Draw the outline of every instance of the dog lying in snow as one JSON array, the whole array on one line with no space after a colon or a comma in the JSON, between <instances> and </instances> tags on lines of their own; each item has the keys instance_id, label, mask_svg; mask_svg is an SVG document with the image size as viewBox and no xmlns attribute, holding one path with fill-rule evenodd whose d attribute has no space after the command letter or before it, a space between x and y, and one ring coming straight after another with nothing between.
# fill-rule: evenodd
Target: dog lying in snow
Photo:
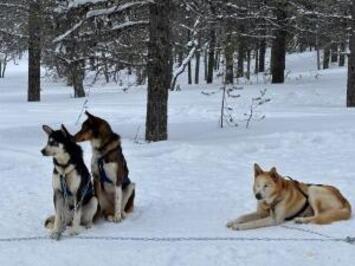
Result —
<instances>
[{"instance_id":1,"label":"dog lying in snow","mask_svg":"<svg viewBox=\"0 0 355 266\"><path fill-rule=\"evenodd\" d=\"M242 216L235 220L230 221L226 226L234 230L245 230L269 226L277 225L289 220L293 220L297 223L329 224L336 221L349 219L351 216L351 206L338 189L332 186L301 183L292 179L288 180L279 175L275 167L268 171L262 170L259 165L255 164L254 169L255 175L253 191L258 203L256 212Z\"/></svg>"},{"instance_id":2,"label":"dog lying in snow","mask_svg":"<svg viewBox=\"0 0 355 266\"><path fill-rule=\"evenodd\" d=\"M78 234L81 225L88 227L92 225L93 219L98 209L98 201L94 193L90 174L83 160L83 153L81 147L75 143L72 136L62 124L61 130L54 130L44 124L43 129L48 136L48 140L47 144L41 151L44 156L49 156L53 157L54 168L53 172L52 183L54 194L54 199L55 215L47 218L45 222L45 227L51 230L51 237L58 240L68 224L71 226L69 234L73 235Z\"/></svg>"},{"instance_id":3,"label":"dog lying in snow","mask_svg":"<svg viewBox=\"0 0 355 266\"><path fill-rule=\"evenodd\" d=\"M113 132L108 122L85 111L88 118L83 123L80 131L75 134L74 138L76 142L90 141L93 151L91 165L91 169L94 179L95 192L98 197L101 215L110 221L117 223L122 221L126 214L133 211L135 194L135 184L131 182L128 176L129 172L125 158L122 152L120 136Z\"/></svg>"}]
</instances>

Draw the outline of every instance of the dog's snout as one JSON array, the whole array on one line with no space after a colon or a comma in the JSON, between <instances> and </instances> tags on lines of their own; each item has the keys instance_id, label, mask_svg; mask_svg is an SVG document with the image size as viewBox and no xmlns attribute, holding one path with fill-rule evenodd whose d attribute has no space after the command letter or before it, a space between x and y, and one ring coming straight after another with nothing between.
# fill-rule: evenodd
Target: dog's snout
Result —
<instances>
[{"instance_id":1,"label":"dog's snout","mask_svg":"<svg viewBox=\"0 0 355 266\"><path fill-rule=\"evenodd\" d=\"M41 151L42 155L45 156L46 155L46 151L44 147Z\"/></svg>"},{"instance_id":2,"label":"dog's snout","mask_svg":"<svg viewBox=\"0 0 355 266\"><path fill-rule=\"evenodd\" d=\"M262 199L262 195L260 193L256 193L255 196L257 200L261 200Z\"/></svg>"}]
</instances>

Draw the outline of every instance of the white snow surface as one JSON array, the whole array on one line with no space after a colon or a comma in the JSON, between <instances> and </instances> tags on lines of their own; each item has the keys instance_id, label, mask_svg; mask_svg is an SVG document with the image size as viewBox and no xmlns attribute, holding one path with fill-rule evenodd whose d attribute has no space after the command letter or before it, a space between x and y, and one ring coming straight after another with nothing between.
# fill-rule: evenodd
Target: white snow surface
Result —
<instances>
[{"instance_id":1,"label":"white snow surface","mask_svg":"<svg viewBox=\"0 0 355 266\"><path fill-rule=\"evenodd\" d=\"M221 93L206 97L200 92L217 90L218 85L186 85L184 81L179 81L182 91L171 92L169 97L169 141L148 144L143 142L146 105L146 92L144 87L131 88L127 93L120 89L118 85L98 83L91 88L88 103L90 111L108 120L115 131L122 136L124 153L127 159L131 178L137 184L136 211L120 224L100 222L90 229L82 231L81 236L148 237L215 237L327 239L301 230L308 229L334 238L355 237L355 219L327 225L296 225L291 222L287 223L293 230L279 226L248 231L231 231L225 227L226 222L240 215L254 210L256 203L252 193L252 166L255 161L265 168L277 167L280 173L307 182L333 184L354 204L355 178L355 110L345 108L346 78L346 68L333 67L329 70L317 72L314 53L290 54L287 59L287 68L291 71L285 84L275 85L254 82L241 90L240 106L248 106L249 98L258 94L259 90L267 88L271 102L261 108L267 119L253 123L248 130L243 127L219 129L218 125ZM0 165L1 187L0 214L0 265L220 265L352 265L355 258L355 246L345 242L315 241L199 241L164 242L90 240L68 237L58 242L50 239L10 242L2 241L6 238L18 237L47 236L47 232L43 226L44 219L53 212L51 180L52 164L50 159L41 156L40 151L47 140L40 126L45 123L57 129L62 122L74 133L81 127L76 122L84 100L71 98L72 88L43 79L42 101L38 103L26 103L27 69L25 61L18 65L9 65L5 80L0 78ZM89 166L91 152L90 145L84 144L85 160ZM138 143L134 141L138 127Z\"/></svg>"}]
</instances>

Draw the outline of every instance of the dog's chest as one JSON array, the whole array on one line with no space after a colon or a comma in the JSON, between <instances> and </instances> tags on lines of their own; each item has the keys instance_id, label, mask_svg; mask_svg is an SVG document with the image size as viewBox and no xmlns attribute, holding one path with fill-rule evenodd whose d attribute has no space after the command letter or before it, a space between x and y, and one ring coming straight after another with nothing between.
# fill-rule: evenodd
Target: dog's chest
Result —
<instances>
[{"instance_id":1,"label":"dog's chest","mask_svg":"<svg viewBox=\"0 0 355 266\"><path fill-rule=\"evenodd\" d=\"M99 175L98 161L101 157L100 153L95 149L94 148L92 152L91 163L91 172L97 176Z\"/></svg>"},{"instance_id":2,"label":"dog's chest","mask_svg":"<svg viewBox=\"0 0 355 266\"><path fill-rule=\"evenodd\" d=\"M71 193L76 194L79 188L81 182L81 178L79 174L77 173L76 169L74 169L68 173L67 173L61 169L56 168L58 173L54 173L53 176L52 181L52 185L54 190L59 190L63 192L63 186L65 186Z\"/></svg>"}]
</instances>

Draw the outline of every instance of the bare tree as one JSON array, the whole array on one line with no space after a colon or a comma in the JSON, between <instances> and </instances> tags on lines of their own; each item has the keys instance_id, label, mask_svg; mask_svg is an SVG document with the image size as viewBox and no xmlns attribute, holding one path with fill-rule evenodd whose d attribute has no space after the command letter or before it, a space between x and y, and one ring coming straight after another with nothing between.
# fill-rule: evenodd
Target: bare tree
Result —
<instances>
[{"instance_id":1,"label":"bare tree","mask_svg":"<svg viewBox=\"0 0 355 266\"><path fill-rule=\"evenodd\" d=\"M355 0L352 0L352 21L351 26L352 28L350 42L350 56L348 64L348 70L347 91L347 106L350 107L355 107Z\"/></svg>"},{"instance_id":2,"label":"bare tree","mask_svg":"<svg viewBox=\"0 0 355 266\"><path fill-rule=\"evenodd\" d=\"M41 28L42 24L41 20L42 18L42 14L41 10L42 8L40 0L31 0L29 4L28 30L29 34L28 43L29 58L28 69L28 101L40 101L40 88L41 84L40 79L41 75L40 70L41 72Z\"/></svg>"},{"instance_id":3,"label":"bare tree","mask_svg":"<svg viewBox=\"0 0 355 266\"><path fill-rule=\"evenodd\" d=\"M150 21L149 28L148 61L148 92L147 107L146 128L146 132L145 136L147 141L157 141L166 140L168 137L167 121L168 117L168 92L171 84L172 76L172 52L171 35L170 14L172 6L171 4L171 0L156 0L155 3L149 6L149 17Z\"/></svg>"}]
</instances>

